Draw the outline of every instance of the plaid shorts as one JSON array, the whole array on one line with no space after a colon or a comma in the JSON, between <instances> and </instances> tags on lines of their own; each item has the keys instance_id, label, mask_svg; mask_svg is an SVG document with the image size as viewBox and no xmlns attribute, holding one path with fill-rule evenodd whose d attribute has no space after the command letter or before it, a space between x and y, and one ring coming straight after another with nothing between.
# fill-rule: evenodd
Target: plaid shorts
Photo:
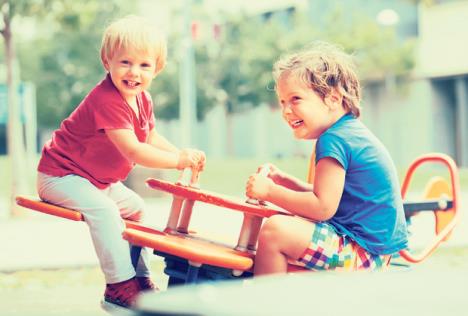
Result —
<instances>
[{"instance_id":1,"label":"plaid shorts","mask_svg":"<svg viewBox=\"0 0 468 316\"><path fill-rule=\"evenodd\" d=\"M345 270L349 271L362 270L372 270L386 267L390 261L391 255L375 255L370 253L360 246L348 236L340 235L336 232L332 225L325 223L313 223L315 224L311 240L308 247L297 261L292 263L304 267L311 270Z\"/></svg>"}]
</instances>

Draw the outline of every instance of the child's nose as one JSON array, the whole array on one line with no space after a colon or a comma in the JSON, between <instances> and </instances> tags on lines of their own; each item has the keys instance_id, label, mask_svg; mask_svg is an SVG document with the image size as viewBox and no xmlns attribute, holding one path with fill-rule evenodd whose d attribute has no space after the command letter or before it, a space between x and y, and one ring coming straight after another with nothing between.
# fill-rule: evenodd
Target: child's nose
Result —
<instances>
[{"instance_id":1,"label":"child's nose","mask_svg":"<svg viewBox=\"0 0 468 316\"><path fill-rule=\"evenodd\" d=\"M130 74L134 75L138 75L139 71L138 67L136 66L131 66L129 70Z\"/></svg>"},{"instance_id":2,"label":"child's nose","mask_svg":"<svg viewBox=\"0 0 468 316\"><path fill-rule=\"evenodd\" d=\"M287 103L282 105L282 109L283 115L286 114L293 112L291 111L291 107L289 103Z\"/></svg>"}]
</instances>

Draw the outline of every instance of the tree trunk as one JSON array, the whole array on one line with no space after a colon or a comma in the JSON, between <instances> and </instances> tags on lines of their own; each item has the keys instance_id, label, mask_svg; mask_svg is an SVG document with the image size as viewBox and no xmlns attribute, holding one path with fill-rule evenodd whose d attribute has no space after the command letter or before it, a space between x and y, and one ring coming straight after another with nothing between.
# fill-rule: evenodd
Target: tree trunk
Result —
<instances>
[{"instance_id":1,"label":"tree trunk","mask_svg":"<svg viewBox=\"0 0 468 316\"><path fill-rule=\"evenodd\" d=\"M8 113L7 138L7 149L10 168L11 185L10 200L10 213L11 217L18 217L23 214L20 207L16 205L15 195L27 193L25 184L26 180L25 176L24 141L23 132L20 120L19 109L17 99L18 86L14 66L16 60L11 29L11 16L9 15L11 11L7 9L8 12L3 11L4 28L2 32L4 38L5 48L5 57L7 69Z\"/></svg>"},{"instance_id":2,"label":"tree trunk","mask_svg":"<svg viewBox=\"0 0 468 316\"><path fill-rule=\"evenodd\" d=\"M228 110L225 112L226 118L226 152L228 157L231 158L235 157L235 151L234 140L233 131L232 112L231 114Z\"/></svg>"}]
</instances>

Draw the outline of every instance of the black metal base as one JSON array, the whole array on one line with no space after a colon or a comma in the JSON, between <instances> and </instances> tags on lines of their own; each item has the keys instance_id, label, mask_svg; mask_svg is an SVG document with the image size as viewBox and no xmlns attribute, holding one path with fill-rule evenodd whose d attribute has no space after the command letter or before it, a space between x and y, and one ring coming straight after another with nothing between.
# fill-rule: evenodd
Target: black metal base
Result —
<instances>
[{"instance_id":1,"label":"black metal base","mask_svg":"<svg viewBox=\"0 0 468 316\"><path fill-rule=\"evenodd\" d=\"M163 272L169 276L169 281L168 286L216 281L223 280L233 280L243 278L248 278L253 276L252 272L245 271L239 276L234 276L232 270L228 269L204 264L199 267L192 265L191 266L187 260L163 252L155 251L155 254L164 258L165 259L166 267Z\"/></svg>"}]
</instances>

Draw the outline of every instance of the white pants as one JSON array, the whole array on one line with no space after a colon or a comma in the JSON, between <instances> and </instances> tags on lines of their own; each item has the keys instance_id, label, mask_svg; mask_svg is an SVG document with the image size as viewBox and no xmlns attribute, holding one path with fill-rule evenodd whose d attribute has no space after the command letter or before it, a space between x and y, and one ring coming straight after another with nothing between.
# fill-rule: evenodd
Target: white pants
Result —
<instances>
[{"instance_id":1,"label":"white pants","mask_svg":"<svg viewBox=\"0 0 468 316\"><path fill-rule=\"evenodd\" d=\"M64 207L80 211L88 225L95 249L107 284L115 283L127 280L135 276L149 276L149 262L147 250L143 248L136 272L131 262L129 243L123 239L121 235L125 227L122 218L141 221L143 216L144 202L140 196L119 182L111 185L107 188L102 190L97 188L86 179L76 175L69 175L62 177L53 177L39 172L37 186L39 195L42 200Z\"/></svg>"}]
</instances>

